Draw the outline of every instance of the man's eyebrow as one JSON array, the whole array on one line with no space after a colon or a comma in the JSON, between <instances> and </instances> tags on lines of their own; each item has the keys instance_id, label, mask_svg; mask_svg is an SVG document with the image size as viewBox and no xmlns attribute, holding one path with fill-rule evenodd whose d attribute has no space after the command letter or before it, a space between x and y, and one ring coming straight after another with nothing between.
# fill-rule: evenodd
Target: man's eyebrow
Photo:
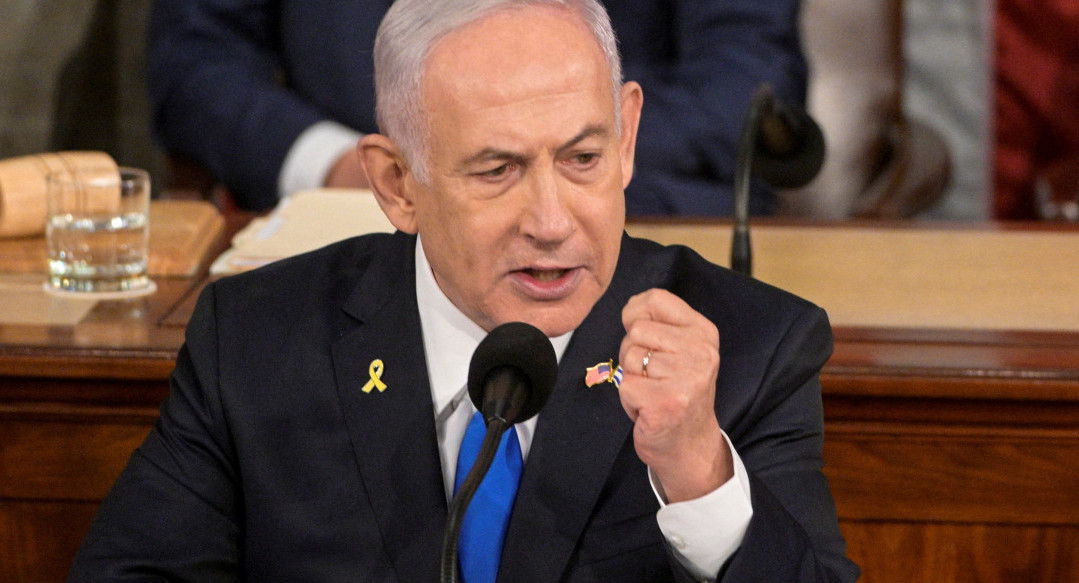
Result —
<instances>
[{"instance_id":1,"label":"man's eyebrow","mask_svg":"<svg viewBox=\"0 0 1079 583\"><path fill-rule=\"evenodd\" d=\"M466 167L478 163L494 160L513 162L520 164L527 162L528 157L522 153L491 147L487 147L461 161L460 167ZM559 147L559 152L571 148L590 137L605 137L610 134L609 129L603 125L591 124L582 129L578 134Z\"/></svg>"},{"instance_id":2,"label":"man's eyebrow","mask_svg":"<svg viewBox=\"0 0 1079 583\"><path fill-rule=\"evenodd\" d=\"M487 147L472 155L462 161L460 167L467 167L474 164L494 160L509 161L521 164L527 160L526 156L520 153L491 147Z\"/></svg>"},{"instance_id":3,"label":"man's eyebrow","mask_svg":"<svg viewBox=\"0 0 1079 583\"><path fill-rule=\"evenodd\" d=\"M562 151L573 147L585 140L592 137L598 137L602 138L607 137L610 133L607 127L599 124L590 124L575 136L558 149Z\"/></svg>"}]
</instances>

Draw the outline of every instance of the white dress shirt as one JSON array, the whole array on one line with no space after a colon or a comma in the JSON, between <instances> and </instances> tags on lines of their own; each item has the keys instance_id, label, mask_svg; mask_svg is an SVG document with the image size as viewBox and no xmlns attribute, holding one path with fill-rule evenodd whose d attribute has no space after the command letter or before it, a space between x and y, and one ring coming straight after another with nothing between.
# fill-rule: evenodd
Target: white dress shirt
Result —
<instances>
[{"instance_id":1,"label":"white dress shirt","mask_svg":"<svg viewBox=\"0 0 1079 583\"><path fill-rule=\"evenodd\" d=\"M444 484L448 501L452 496L458 451L469 422L476 409L467 395L467 374L472 353L487 333L452 304L438 287L419 240L416 247L416 289L425 353L433 400ZM735 477L713 492L695 500L671 504L667 504L650 472L649 477L661 507L657 514L658 525L681 563L701 581L709 581L740 545L752 515L749 481L743 463L724 433L734 461ZM523 455L526 461L538 416L515 425ZM560 361L573 332L550 340Z\"/></svg>"},{"instance_id":2,"label":"white dress shirt","mask_svg":"<svg viewBox=\"0 0 1079 583\"><path fill-rule=\"evenodd\" d=\"M355 148L363 134L336 122L330 121L323 121L314 124L301 132L287 153L278 176L278 194L281 199L295 192L302 190L321 187L338 159L349 150Z\"/></svg>"}]
</instances>

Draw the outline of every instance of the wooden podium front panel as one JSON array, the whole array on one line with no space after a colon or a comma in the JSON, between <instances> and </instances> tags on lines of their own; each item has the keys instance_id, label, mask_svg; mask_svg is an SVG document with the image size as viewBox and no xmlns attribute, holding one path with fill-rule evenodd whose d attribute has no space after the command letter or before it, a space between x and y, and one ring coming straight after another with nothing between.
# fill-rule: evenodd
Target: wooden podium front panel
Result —
<instances>
[{"instance_id":1,"label":"wooden podium front panel","mask_svg":"<svg viewBox=\"0 0 1079 583\"><path fill-rule=\"evenodd\" d=\"M1075 581L1079 568L1079 528L1035 525L1006 525L906 522L842 521L841 527L848 542L848 556L863 568L861 583L954 582L985 583L1013 583L1017 582L1050 583Z\"/></svg>"},{"instance_id":2,"label":"wooden podium front panel","mask_svg":"<svg viewBox=\"0 0 1079 583\"><path fill-rule=\"evenodd\" d=\"M136 447L141 443L158 417L158 406L168 390L166 378L127 379L105 378L2 376L0 380L0 581L43 582L62 581L100 503Z\"/></svg>"},{"instance_id":3,"label":"wooden podium front panel","mask_svg":"<svg viewBox=\"0 0 1079 583\"><path fill-rule=\"evenodd\" d=\"M15 321L4 320L11 311L0 308L0 581L30 583L62 581L100 503L131 455L155 423L195 300L204 285L208 261L222 252L230 237L252 218L238 213L222 219L216 210L196 201L155 201L152 206L151 263L157 290L152 296L120 301L93 301L76 313L59 306L54 314L32 319L15 311ZM8 304L27 289L40 291L42 251L41 241L10 241L0 244L0 303Z\"/></svg>"},{"instance_id":4,"label":"wooden podium front panel","mask_svg":"<svg viewBox=\"0 0 1079 583\"><path fill-rule=\"evenodd\" d=\"M826 472L838 505L842 529L848 541L849 556L863 568L865 582L925 581L995 583L1018 581L1075 581L1079 575L1079 531L1075 458L1079 442L1074 435L1058 437L982 432L969 428L951 433L918 435L908 428L886 433L874 426L860 429L829 423L825 449Z\"/></svg>"},{"instance_id":5,"label":"wooden podium front panel","mask_svg":"<svg viewBox=\"0 0 1079 583\"><path fill-rule=\"evenodd\" d=\"M21 413L8 408L0 414L0 555L0 580L26 582L52 582L64 580L74 555L86 534L99 504L119 474L131 453L142 441L152 426L153 417L144 420L107 417L94 419L92 415L38 411Z\"/></svg>"},{"instance_id":6,"label":"wooden podium front panel","mask_svg":"<svg viewBox=\"0 0 1079 583\"><path fill-rule=\"evenodd\" d=\"M1019 581L1079 581L1079 335L1063 333L1008 333L1002 332L840 329L836 329L836 351L822 373L825 412L825 473L831 485L851 558L863 567L865 582L925 581L987 583Z\"/></svg>"},{"instance_id":7,"label":"wooden podium front panel","mask_svg":"<svg viewBox=\"0 0 1079 583\"><path fill-rule=\"evenodd\" d=\"M183 338L183 326L167 321L177 305L200 288L200 279L157 278L158 291L151 296L133 300L96 302L73 324L27 323L12 324L0 322L0 580L34 583L62 581L100 503L130 456L157 420L159 404L168 391L168 378ZM0 287L0 302L12 289Z\"/></svg>"}]
</instances>

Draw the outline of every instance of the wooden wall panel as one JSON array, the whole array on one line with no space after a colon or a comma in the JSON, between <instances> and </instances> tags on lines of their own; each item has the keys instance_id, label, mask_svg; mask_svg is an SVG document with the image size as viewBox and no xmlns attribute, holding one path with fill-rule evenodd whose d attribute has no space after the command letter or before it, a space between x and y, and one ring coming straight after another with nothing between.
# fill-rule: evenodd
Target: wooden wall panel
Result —
<instances>
[{"instance_id":1,"label":"wooden wall panel","mask_svg":"<svg viewBox=\"0 0 1079 583\"><path fill-rule=\"evenodd\" d=\"M1008 525L895 522L868 522L841 520L841 527L848 542L848 555L863 568L861 583L1061 583L1079 581L1079 527L1071 526Z\"/></svg>"},{"instance_id":2,"label":"wooden wall panel","mask_svg":"<svg viewBox=\"0 0 1079 583\"><path fill-rule=\"evenodd\" d=\"M119 475L132 451L140 444L150 430L147 424L127 423L36 421L0 419L0 499L43 500L100 501Z\"/></svg>"},{"instance_id":3,"label":"wooden wall panel","mask_svg":"<svg viewBox=\"0 0 1079 583\"><path fill-rule=\"evenodd\" d=\"M77 550L89 527L98 506L97 502L31 501L0 500L0 577L0 581L16 583L55 583L64 581Z\"/></svg>"},{"instance_id":4,"label":"wooden wall panel","mask_svg":"<svg viewBox=\"0 0 1079 583\"><path fill-rule=\"evenodd\" d=\"M896 426L847 423L829 425L825 446L826 471L842 518L858 520L891 520L1033 524L1079 524L1079 432L1064 430L1019 430L964 426Z\"/></svg>"},{"instance_id":5,"label":"wooden wall panel","mask_svg":"<svg viewBox=\"0 0 1079 583\"><path fill-rule=\"evenodd\" d=\"M0 408L0 582L52 583L64 580L76 552L87 532L99 504L120 473L132 451L142 442L153 423L153 415L132 415L128 410L101 406L76 408L48 403L33 406L4 404Z\"/></svg>"}]
</instances>

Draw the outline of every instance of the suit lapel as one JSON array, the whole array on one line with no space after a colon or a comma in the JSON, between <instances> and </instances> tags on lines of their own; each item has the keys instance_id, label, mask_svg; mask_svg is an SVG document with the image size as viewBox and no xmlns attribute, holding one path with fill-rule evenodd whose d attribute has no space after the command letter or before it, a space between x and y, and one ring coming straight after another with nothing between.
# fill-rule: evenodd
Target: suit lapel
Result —
<instances>
[{"instance_id":1,"label":"suit lapel","mask_svg":"<svg viewBox=\"0 0 1079 583\"><path fill-rule=\"evenodd\" d=\"M632 424L622 408L614 385L609 382L587 388L584 382L586 368L612 358L617 365L619 347L625 332L621 324L621 310L631 296L644 290L657 279L627 246L625 238L619 266L611 286L576 332L560 363L556 388L540 416L526 465L505 544L499 581L556 581L561 579L575 550L616 458L630 435Z\"/></svg>"},{"instance_id":2,"label":"suit lapel","mask_svg":"<svg viewBox=\"0 0 1079 583\"><path fill-rule=\"evenodd\" d=\"M430 390L415 295L413 245L407 244L408 238L398 233L372 263L343 308L357 323L343 334L332 348L335 375L348 430L367 497L381 533L385 551L401 581L433 580L437 575L438 557L446 508ZM381 359L384 391L373 388L367 393L363 389L371 379L371 363Z\"/></svg>"}]
</instances>

